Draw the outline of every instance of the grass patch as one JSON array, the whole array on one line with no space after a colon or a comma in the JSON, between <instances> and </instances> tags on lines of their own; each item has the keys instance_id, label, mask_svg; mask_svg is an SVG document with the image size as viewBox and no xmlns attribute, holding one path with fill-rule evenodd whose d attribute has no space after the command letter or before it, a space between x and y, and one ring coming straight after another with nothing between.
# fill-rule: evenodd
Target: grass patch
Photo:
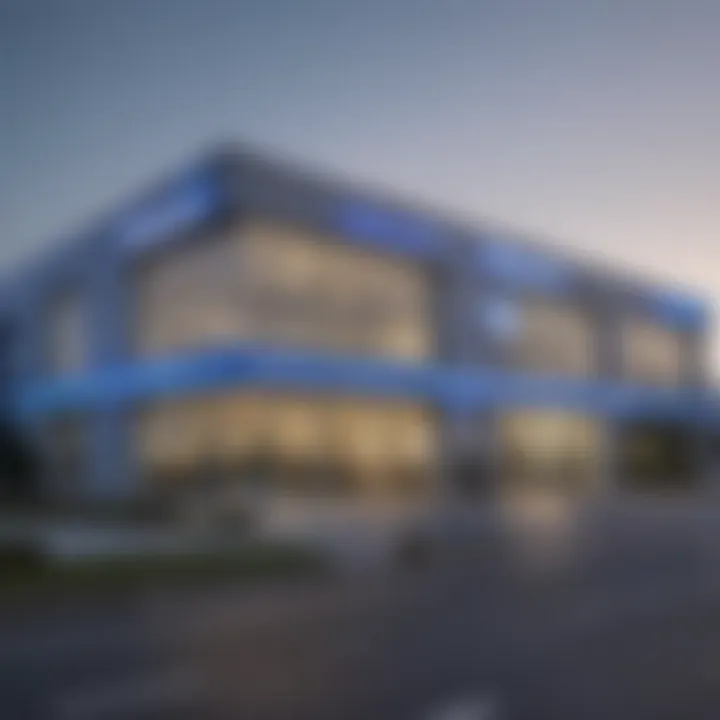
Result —
<instances>
[{"instance_id":1,"label":"grass patch","mask_svg":"<svg viewBox=\"0 0 720 720\"><path fill-rule=\"evenodd\" d=\"M143 556L116 556L82 561L64 562L46 560L38 561L34 555L20 557L24 562L0 563L0 600L35 596L39 598L57 597L62 594L89 594L124 591L128 592L177 587L197 587L222 581L254 582L271 579L319 576L328 570L328 564L320 554L307 548L280 544L262 543L220 553L201 553Z\"/></svg>"}]
</instances>

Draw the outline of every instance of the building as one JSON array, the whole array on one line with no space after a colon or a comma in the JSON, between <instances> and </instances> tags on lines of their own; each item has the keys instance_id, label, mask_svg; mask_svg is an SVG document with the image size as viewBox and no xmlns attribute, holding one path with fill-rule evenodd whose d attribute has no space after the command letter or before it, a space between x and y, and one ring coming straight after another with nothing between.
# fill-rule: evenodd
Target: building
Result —
<instances>
[{"instance_id":1,"label":"building","mask_svg":"<svg viewBox=\"0 0 720 720\"><path fill-rule=\"evenodd\" d=\"M473 229L306 174L242 150L221 151L151 191L11 278L4 289L4 365L12 392L11 412L43 454L45 493L65 502L130 500L171 495L190 478L221 474L241 486L249 478L264 477L266 505L351 500L352 507L432 507L450 497L468 503L529 488L563 487L581 497L602 496L671 484L701 488L707 474L705 349L709 318L705 306L697 299L566 258L488 228Z\"/></svg>"}]
</instances>

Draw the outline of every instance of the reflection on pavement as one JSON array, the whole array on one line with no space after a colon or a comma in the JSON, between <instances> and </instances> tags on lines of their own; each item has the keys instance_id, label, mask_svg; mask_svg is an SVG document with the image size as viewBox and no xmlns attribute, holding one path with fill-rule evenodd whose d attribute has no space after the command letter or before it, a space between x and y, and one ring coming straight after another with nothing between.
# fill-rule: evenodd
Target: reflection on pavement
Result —
<instances>
[{"instance_id":1,"label":"reflection on pavement","mask_svg":"<svg viewBox=\"0 0 720 720\"><path fill-rule=\"evenodd\" d=\"M575 501L559 494L543 493L532 494L526 493L507 500L504 506L505 523L510 535L511 545L517 554L518 559L530 569L541 570L550 570L560 567L572 559L578 546L577 537L579 526L580 507Z\"/></svg>"}]
</instances>

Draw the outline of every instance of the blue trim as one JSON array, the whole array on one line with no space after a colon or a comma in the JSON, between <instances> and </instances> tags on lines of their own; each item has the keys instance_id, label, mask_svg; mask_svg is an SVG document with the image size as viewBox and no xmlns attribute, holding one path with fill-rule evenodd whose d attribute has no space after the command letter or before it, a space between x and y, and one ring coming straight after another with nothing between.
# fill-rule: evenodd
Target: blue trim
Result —
<instances>
[{"instance_id":1,"label":"blue trim","mask_svg":"<svg viewBox=\"0 0 720 720\"><path fill-rule=\"evenodd\" d=\"M354 242L368 245L400 254L421 259L428 259L438 256L444 249L446 242L440 229L428 220L395 211L388 211L359 200L341 201L334 210L331 225L336 232Z\"/></svg>"},{"instance_id":2,"label":"blue trim","mask_svg":"<svg viewBox=\"0 0 720 720\"><path fill-rule=\"evenodd\" d=\"M495 406L549 406L569 408L618 417L646 416L675 418L688 421L707 420L709 403L693 391L652 389L624 385L519 374L484 368L450 369L435 365L346 358L335 356L272 350L255 346L240 346L111 368L81 376L38 383L25 388L15 400L22 416L33 418L69 410L87 410L97 406L234 387L260 387L300 392L325 392L411 399L454 410L469 410Z\"/></svg>"},{"instance_id":3,"label":"blue trim","mask_svg":"<svg viewBox=\"0 0 720 720\"><path fill-rule=\"evenodd\" d=\"M581 270L537 251L501 241L490 240L476 249L476 261L481 269L492 278L510 288L525 289L550 295L561 295L571 292L577 285L576 280ZM649 289L645 291L635 288L632 292L638 295L640 306L664 324L681 329L700 330L708 324L709 309L698 299L682 293Z\"/></svg>"},{"instance_id":4,"label":"blue trim","mask_svg":"<svg viewBox=\"0 0 720 720\"><path fill-rule=\"evenodd\" d=\"M652 313L666 323L679 328L691 329L701 329L708 324L708 311L700 300L678 293L664 292L654 294L645 300Z\"/></svg>"},{"instance_id":5,"label":"blue trim","mask_svg":"<svg viewBox=\"0 0 720 720\"><path fill-rule=\"evenodd\" d=\"M514 288L526 288L550 294L563 294L572 290L574 283L574 274L571 268L539 252L535 252L509 243L494 241L490 241L476 248L476 258L483 271L496 280Z\"/></svg>"}]
</instances>

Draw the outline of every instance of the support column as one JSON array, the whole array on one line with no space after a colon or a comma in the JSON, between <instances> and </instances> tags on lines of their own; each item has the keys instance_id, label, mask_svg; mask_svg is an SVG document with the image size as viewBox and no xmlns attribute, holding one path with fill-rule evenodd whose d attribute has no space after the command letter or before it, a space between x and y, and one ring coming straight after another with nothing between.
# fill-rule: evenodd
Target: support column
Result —
<instances>
[{"instance_id":1,"label":"support column","mask_svg":"<svg viewBox=\"0 0 720 720\"><path fill-rule=\"evenodd\" d=\"M132 279L125 261L115 243L109 242L98 250L90 275L88 292L90 352L91 372L103 374L113 372L128 360L130 351ZM140 491L132 429L132 409L114 401L103 400L88 418L88 494L96 501L131 499Z\"/></svg>"},{"instance_id":2,"label":"support column","mask_svg":"<svg viewBox=\"0 0 720 720\"><path fill-rule=\"evenodd\" d=\"M614 502L623 491L621 473L621 452L623 427L622 421L612 416L608 416L605 421L605 425L602 442L601 454L599 459L600 469L600 484L598 498L601 502Z\"/></svg>"},{"instance_id":3,"label":"support column","mask_svg":"<svg viewBox=\"0 0 720 720\"><path fill-rule=\"evenodd\" d=\"M451 503L466 506L490 501L497 494L499 478L499 460L496 427L493 413L488 409L455 407L446 409L443 418L441 433L444 482L444 498Z\"/></svg>"},{"instance_id":4,"label":"support column","mask_svg":"<svg viewBox=\"0 0 720 720\"><path fill-rule=\"evenodd\" d=\"M133 451L131 413L126 409L119 407L104 407L96 411L87 430L88 434L88 457L87 490L90 500L100 502L124 500L129 501L138 496L141 489L135 455Z\"/></svg>"}]
</instances>

